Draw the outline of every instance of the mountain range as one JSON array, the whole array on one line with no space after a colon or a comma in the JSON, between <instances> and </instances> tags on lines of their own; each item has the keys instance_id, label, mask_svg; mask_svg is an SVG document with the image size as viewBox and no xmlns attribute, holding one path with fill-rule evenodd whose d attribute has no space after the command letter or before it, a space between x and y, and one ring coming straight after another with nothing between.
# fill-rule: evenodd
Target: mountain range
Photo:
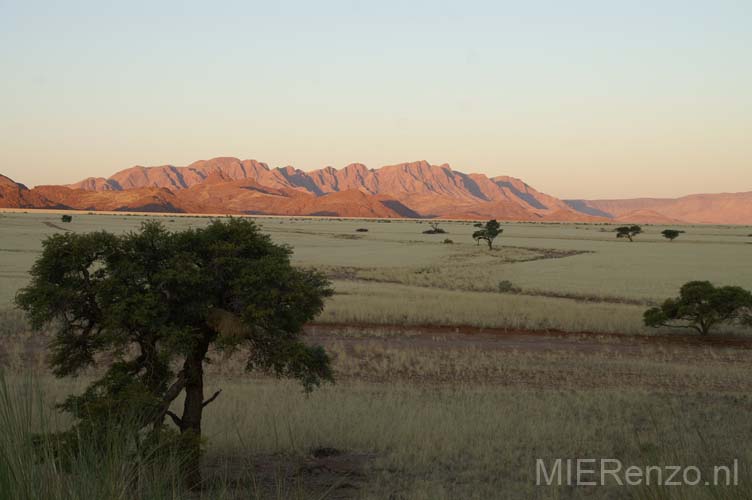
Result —
<instances>
[{"instance_id":1,"label":"mountain range","mask_svg":"<svg viewBox=\"0 0 752 500\"><path fill-rule=\"evenodd\" d=\"M0 208L47 208L84 210L240 214L296 215L383 218L434 218L606 222L752 224L752 192L727 194L703 194L674 199L643 198L624 200L562 200L538 191L519 179L506 176L489 177L483 174L468 174L453 170L448 164L432 165L425 161L408 162L371 169L356 162L341 169L329 167L306 172L293 167L271 168L264 162L222 157L196 162L184 167L170 165L150 167L136 166L120 171L109 177L92 177L70 185L44 185L30 189L0 174Z\"/></svg>"}]
</instances>

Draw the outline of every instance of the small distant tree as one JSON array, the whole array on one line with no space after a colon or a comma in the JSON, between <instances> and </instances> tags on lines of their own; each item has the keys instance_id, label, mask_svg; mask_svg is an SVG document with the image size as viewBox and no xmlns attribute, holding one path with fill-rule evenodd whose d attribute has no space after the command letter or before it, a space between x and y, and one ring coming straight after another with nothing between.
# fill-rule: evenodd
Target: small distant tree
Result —
<instances>
[{"instance_id":1,"label":"small distant tree","mask_svg":"<svg viewBox=\"0 0 752 500\"><path fill-rule=\"evenodd\" d=\"M633 241L633 237L641 233L642 233L642 228L637 225L632 225L630 226L621 226L616 229L616 233L617 238L628 238L631 243Z\"/></svg>"},{"instance_id":2,"label":"small distant tree","mask_svg":"<svg viewBox=\"0 0 752 500\"><path fill-rule=\"evenodd\" d=\"M302 342L302 326L322 311L324 298L333 294L329 283L321 273L292 267L289 247L275 244L248 219L232 219L226 222L214 221L204 228L171 233L158 222L145 222L139 232L116 235L104 231L81 234L72 233L52 235L43 242L43 252L32 267L30 284L15 297L35 328L50 327L55 332L50 347L50 364L57 377L75 376L90 367L103 367L102 377L92 382L81 395L70 396L61 406L75 418L68 440L75 441L77 435L93 439L118 423L115 418L127 411L128 417L144 430L140 450L172 433L164 422L167 418L177 426L179 447L185 452L185 472L190 487L200 484L201 431L204 409L220 395L205 396L204 371L211 347L228 355L244 353L245 367L300 380L307 391L332 378L329 358L323 348ZM172 412L171 406L183 394L182 411Z\"/></svg>"},{"instance_id":3,"label":"small distant tree","mask_svg":"<svg viewBox=\"0 0 752 500\"><path fill-rule=\"evenodd\" d=\"M730 286L716 287L708 281L691 281L681 287L679 297L666 300L661 306L648 309L644 314L644 322L647 327L659 327L664 326L694 329L702 335L708 335L715 326L725 323L739 323L752 325L752 293L738 286Z\"/></svg>"},{"instance_id":4,"label":"small distant tree","mask_svg":"<svg viewBox=\"0 0 752 500\"><path fill-rule=\"evenodd\" d=\"M444 234L447 232L442 228L440 227L439 222L430 222L431 229L424 231L423 230L423 234Z\"/></svg>"},{"instance_id":5,"label":"small distant tree","mask_svg":"<svg viewBox=\"0 0 752 500\"><path fill-rule=\"evenodd\" d=\"M62 215L61 217L61 221L65 223L69 223L72 222L72 216L70 215Z\"/></svg>"},{"instance_id":6,"label":"small distant tree","mask_svg":"<svg viewBox=\"0 0 752 500\"><path fill-rule=\"evenodd\" d=\"M475 226L483 228L474 232L472 236L478 245L482 239L484 241L488 244L489 249L492 249L493 241L497 237L503 233L503 228L501 228L500 223L493 219L484 224L478 223Z\"/></svg>"},{"instance_id":7,"label":"small distant tree","mask_svg":"<svg viewBox=\"0 0 752 500\"><path fill-rule=\"evenodd\" d=\"M680 234L684 233L684 231L671 229L666 229L661 232L664 238L668 239L668 240L672 241L680 236Z\"/></svg>"}]
</instances>

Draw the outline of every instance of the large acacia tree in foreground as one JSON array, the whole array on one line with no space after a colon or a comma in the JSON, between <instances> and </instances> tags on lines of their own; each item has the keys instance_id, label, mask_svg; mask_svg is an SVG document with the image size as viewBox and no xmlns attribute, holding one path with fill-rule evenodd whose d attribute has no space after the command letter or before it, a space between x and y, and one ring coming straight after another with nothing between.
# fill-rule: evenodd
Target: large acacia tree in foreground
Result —
<instances>
[{"instance_id":1,"label":"large acacia tree in foreground","mask_svg":"<svg viewBox=\"0 0 752 500\"><path fill-rule=\"evenodd\" d=\"M162 434L171 420L180 432L179 441L187 452L186 472L193 487L200 482L199 466L201 426L204 409L219 393L207 397L204 391L204 367L210 347L229 355L243 353L248 370L262 370L278 376L299 379L307 391L332 378L329 359L323 348L306 345L300 340L302 326L322 311L324 298L332 294L330 283L320 274L291 266L289 248L275 244L250 221L233 218L227 222L215 221L204 228L172 233L156 222L146 222L138 232L116 235L105 232L54 235L43 242L43 251L31 270L31 283L17 294L16 303L27 312L34 328L51 327L54 332L49 361L57 377L74 376L91 366L106 365L106 372L80 395L68 398L62 406L76 417L79 430L93 438L97 431L113 424L113 418L126 413L152 436ZM169 408L184 393L182 411L174 412Z\"/></svg>"}]
</instances>

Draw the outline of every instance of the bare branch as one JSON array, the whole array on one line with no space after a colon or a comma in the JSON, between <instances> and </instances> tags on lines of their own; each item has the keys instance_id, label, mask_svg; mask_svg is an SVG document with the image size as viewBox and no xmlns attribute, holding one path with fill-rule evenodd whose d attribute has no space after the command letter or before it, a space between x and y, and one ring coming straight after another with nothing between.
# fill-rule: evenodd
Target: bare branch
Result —
<instances>
[{"instance_id":1,"label":"bare branch","mask_svg":"<svg viewBox=\"0 0 752 500\"><path fill-rule=\"evenodd\" d=\"M162 419L167 415L170 415L174 422L176 417L176 416L170 414L169 408L171 403L175 400L186 385L186 379L185 372L181 371L178 376L177 380L167 389L163 398L162 408L155 419L156 422L161 423Z\"/></svg>"},{"instance_id":2,"label":"bare branch","mask_svg":"<svg viewBox=\"0 0 752 500\"><path fill-rule=\"evenodd\" d=\"M220 389L214 393L211 397L202 403L202 408L205 407L212 402L221 394L222 390L223 389Z\"/></svg>"},{"instance_id":3,"label":"bare branch","mask_svg":"<svg viewBox=\"0 0 752 500\"><path fill-rule=\"evenodd\" d=\"M177 397L184 388L187 382L186 377L184 371L181 371L178 376L177 380L166 390L163 398L163 402L168 405Z\"/></svg>"},{"instance_id":4,"label":"bare branch","mask_svg":"<svg viewBox=\"0 0 752 500\"><path fill-rule=\"evenodd\" d=\"M181 419L173 412L169 410L167 410L165 414L170 417L178 428L182 429L182 419Z\"/></svg>"}]
</instances>

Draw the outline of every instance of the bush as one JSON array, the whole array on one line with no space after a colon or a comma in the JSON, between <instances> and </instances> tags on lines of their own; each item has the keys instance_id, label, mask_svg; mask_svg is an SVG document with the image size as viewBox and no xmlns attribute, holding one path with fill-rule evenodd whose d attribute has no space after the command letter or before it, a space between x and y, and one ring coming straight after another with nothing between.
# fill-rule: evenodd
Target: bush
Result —
<instances>
[{"instance_id":1,"label":"bush","mask_svg":"<svg viewBox=\"0 0 752 500\"><path fill-rule=\"evenodd\" d=\"M61 221L65 223L69 223L72 222L72 216L70 215L62 215L61 217Z\"/></svg>"},{"instance_id":2,"label":"bush","mask_svg":"<svg viewBox=\"0 0 752 500\"><path fill-rule=\"evenodd\" d=\"M179 449L166 442L140 449L134 446L133 437L139 430L126 424L109 427L102 440L91 440L87 434L69 435L70 441L64 442L62 434L38 434L39 429L50 429L58 426L58 421L41 403L45 398L38 381L33 378L11 385L0 370L0 449L4 452L0 457L0 498L31 500L35 499L68 500L75 498L130 498L134 499L187 498L190 493L183 488L184 480L180 465L184 458Z\"/></svg>"},{"instance_id":3,"label":"bush","mask_svg":"<svg viewBox=\"0 0 752 500\"><path fill-rule=\"evenodd\" d=\"M521 291L519 287L516 286L511 282L507 280L503 280L498 283L498 291L501 293L518 293Z\"/></svg>"},{"instance_id":4,"label":"bush","mask_svg":"<svg viewBox=\"0 0 752 500\"><path fill-rule=\"evenodd\" d=\"M682 234L686 232L682 230L669 229L667 229L661 232L662 236L670 241L672 241L677 238Z\"/></svg>"},{"instance_id":5,"label":"bush","mask_svg":"<svg viewBox=\"0 0 752 500\"><path fill-rule=\"evenodd\" d=\"M446 244L452 244L454 243L452 239L447 238L443 240L443 243Z\"/></svg>"},{"instance_id":6,"label":"bush","mask_svg":"<svg viewBox=\"0 0 752 500\"><path fill-rule=\"evenodd\" d=\"M355 230L357 231L355 232L367 232L370 230L366 228L359 228Z\"/></svg>"}]
</instances>

